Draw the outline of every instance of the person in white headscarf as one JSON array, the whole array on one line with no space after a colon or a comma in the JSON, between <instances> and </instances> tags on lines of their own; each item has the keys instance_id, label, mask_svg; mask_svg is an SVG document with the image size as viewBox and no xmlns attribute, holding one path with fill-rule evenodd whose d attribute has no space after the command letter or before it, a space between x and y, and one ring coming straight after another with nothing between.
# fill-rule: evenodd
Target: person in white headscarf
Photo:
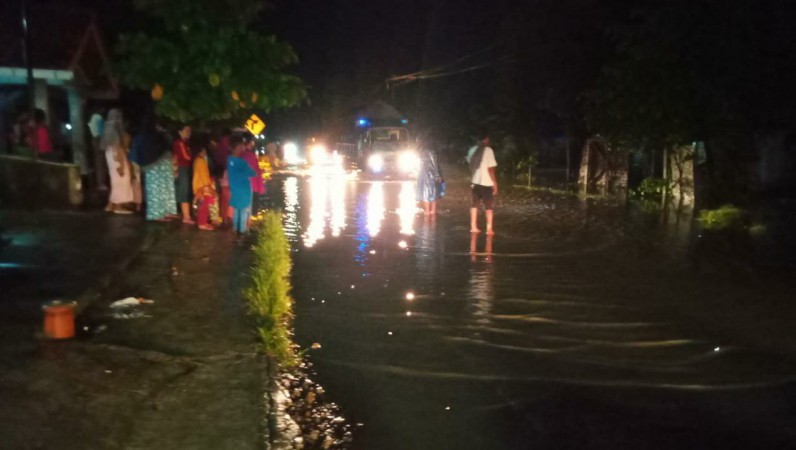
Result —
<instances>
[{"instance_id":1,"label":"person in white headscarf","mask_svg":"<svg viewBox=\"0 0 796 450\"><path fill-rule=\"evenodd\" d=\"M133 202L133 188L131 178L131 169L124 146L124 124L121 110L113 108L108 114L104 127L101 143L102 148L104 149L111 181L111 188L108 205L105 210L118 214L129 214L133 212L124 206Z\"/></svg>"}]
</instances>

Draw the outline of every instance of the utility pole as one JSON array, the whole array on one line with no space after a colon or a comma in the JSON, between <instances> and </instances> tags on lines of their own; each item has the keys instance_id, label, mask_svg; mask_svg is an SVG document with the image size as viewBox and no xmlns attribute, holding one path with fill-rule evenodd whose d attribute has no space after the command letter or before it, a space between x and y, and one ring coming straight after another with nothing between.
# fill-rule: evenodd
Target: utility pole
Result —
<instances>
[{"instance_id":1,"label":"utility pole","mask_svg":"<svg viewBox=\"0 0 796 450\"><path fill-rule=\"evenodd\" d=\"M21 26L22 36L21 40L22 54L26 68L27 74L28 98L28 120L35 120L35 88L33 74L33 68L31 59L30 44L29 21L28 5L26 0L21 0ZM33 130L31 134L32 142L31 141L33 158L38 159L37 130Z\"/></svg>"}]
</instances>

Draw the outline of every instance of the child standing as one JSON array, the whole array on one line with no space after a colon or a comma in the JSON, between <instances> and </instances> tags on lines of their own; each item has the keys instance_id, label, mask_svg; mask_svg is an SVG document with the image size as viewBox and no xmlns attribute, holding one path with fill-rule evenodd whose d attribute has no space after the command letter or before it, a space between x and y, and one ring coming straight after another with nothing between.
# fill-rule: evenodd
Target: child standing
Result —
<instances>
[{"instance_id":1,"label":"child standing","mask_svg":"<svg viewBox=\"0 0 796 450\"><path fill-rule=\"evenodd\" d=\"M214 183L210 175L207 152L206 148L202 148L196 157L193 164L193 181L194 201L198 203L197 217L198 229L205 231L211 231L215 229L210 223L210 207L215 201L215 190Z\"/></svg>"},{"instance_id":2,"label":"child standing","mask_svg":"<svg viewBox=\"0 0 796 450\"><path fill-rule=\"evenodd\" d=\"M240 236L248 231L248 223L251 212L252 200L252 188L251 177L257 175L255 171L241 156L244 150L244 143L240 137L236 136L230 139L231 154L227 160L227 173L229 186L231 194L230 205L233 210L233 228Z\"/></svg>"}]
</instances>

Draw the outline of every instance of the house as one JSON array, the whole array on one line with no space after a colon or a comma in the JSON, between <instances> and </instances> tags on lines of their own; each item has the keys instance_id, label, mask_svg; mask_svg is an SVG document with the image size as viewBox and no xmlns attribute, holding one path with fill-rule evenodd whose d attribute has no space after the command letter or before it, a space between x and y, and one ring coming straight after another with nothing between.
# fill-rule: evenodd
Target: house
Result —
<instances>
[{"instance_id":1,"label":"house","mask_svg":"<svg viewBox=\"0 0 796 450\"><path fill-rule=\"evenodd\" d=\"M119 87L110 73L108 56L93 14L85 10L52 6L31 8L28 16L29 32L29 51L34 81L34 107L44 110L47 115L52 136L62 137L61 144L70 150L67 160L79 166L82 175L87 175L91 166L87 157L85 106L88 100L111 100L119 97ZM20 16L11 13L0 19L0 131L6 137L15 113L26 108L28 78L22 42L22 30ZM7 153L9 149L0 147L0 152Z\"/></svg>"}]
</instances>

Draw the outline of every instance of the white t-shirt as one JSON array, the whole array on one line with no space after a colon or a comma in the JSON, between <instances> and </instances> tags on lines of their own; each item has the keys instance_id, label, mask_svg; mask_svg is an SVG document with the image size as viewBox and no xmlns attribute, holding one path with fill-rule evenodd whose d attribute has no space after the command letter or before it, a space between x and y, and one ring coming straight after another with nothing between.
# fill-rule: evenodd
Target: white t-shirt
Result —
<instances>
[{"instance_id":1,"label":"white t-shirt","mask_svg":"<svg viewBox=\"0 0 796 450\"><path fill-rule=\"evenodd\" d=\"M494 184L488 170L489 169L497 166L493 150L487 146L484 150L483 156L478 170L472 175L471 182L474 184L491 187ZM474 146L468 152L467 160L468 163L479 146Z\"/></svg>"}]
</instances>

